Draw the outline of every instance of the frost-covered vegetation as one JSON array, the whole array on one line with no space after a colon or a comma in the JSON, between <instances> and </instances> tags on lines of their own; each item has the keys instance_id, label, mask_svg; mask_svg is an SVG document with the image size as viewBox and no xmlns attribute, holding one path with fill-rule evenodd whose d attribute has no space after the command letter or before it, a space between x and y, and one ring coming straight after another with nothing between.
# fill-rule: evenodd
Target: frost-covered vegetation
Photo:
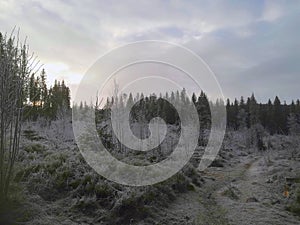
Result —
<instances>
[{"instance_id":1,"label":"frost-covered vegetation","mask_svg":"<svg viewBox=\"0 0 300 225\"><path fill-rule=\"evenodd\" d=\"M93 171L84 160L76 146L72 138L72 130L71 123L68 123L64 138L55 132L61 127L61 121L55 121L48 127L42 127L38 122L25 125L23 133L23 137L18 162L18 167L14 181L22 185L25 189L26 201L29 206L31 216L18 219L29 224L53 224L60 216L75 223L80 223L84 217L91 223L102 222L110 224L129 224L131 220L137 221L146 219L153 213L161 207L166 207L168 203L175 199L177 194L191 190L196 186L201 184L201 178L197 176L195 167L191 164L186 166L184 170L165 182L152 186L135 188L120 185L106 180ZM43 207L61 207L64 211L49 212ZM36 203L31 204L36 197L38 200L39 208ZM40 216L45 215L42 223ZM30 137L27 133L31 133Z\"/></svg>"},{"instance_id":2,"label":"frost-covered vegetation","mask_svg":"<svg viewBox=\"0 0 300 225\"><path fill-rule=\"evenodd\" d=\"M276 135L263 137L272 147L260 152L255 145L246 146L250 143L249 129L245 133L233 131L228 132L222 149L217 158L208 170L202 173L196 170L199 160L196 154L184 169L165 182L151 186L143 187L128 187L111 182L100 176L87 164L81 155L73 139L71 122L64 125L66 130L62 131L62 121L53 121L50 126L44 127L43 123L31 122L24 124L20 151L13 184L15 188L15 197L20 196L16 200L18 207L14 207L14 219L27 224L154 224L164 220L166 224L177 224L171 220L172 214L167 209L178 210L174 205L182 204L182 212L176 213L182 224L202 224L201 221L208 221L208 224L214 224L210 221L228 221L225 217L230 219L228 224L236 224L232 218L238 218L236 214L232 214L230 208L243 207L251 220L251 212L247 207L251 205L259 210L270 209L270 218L278 212L291 212L297 214L299 203L297 193L300 187L297 179L300 173L299 138L290 136ZM219 219L201 214L206 210L221 210ZM184 211L189 204L199 207L195 215ZM225 200L225 210L216 205ZM249 191L244 185L249 182L253 192ZM220 187L220 198L213 195ZM199 147L196 151L200 153L204 147ZM289 196L284 195L285 188L288 190ZM293 215L286 214L291 220ZM209 208L200 208L210 204ZM181 199L181 195L186 196L185 199ZM190 220L185 220L186 215ZM189 196L194 196L191 200Z\"/></svg>"}]
</instances>

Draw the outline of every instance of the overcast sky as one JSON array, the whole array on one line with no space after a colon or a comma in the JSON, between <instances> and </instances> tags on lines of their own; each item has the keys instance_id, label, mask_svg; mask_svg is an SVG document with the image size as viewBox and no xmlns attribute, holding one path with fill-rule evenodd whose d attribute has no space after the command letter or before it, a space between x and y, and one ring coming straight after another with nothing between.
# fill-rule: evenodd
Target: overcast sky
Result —
<instances>
[{"instance_id":1,"label":"overcast sky","mask_svg":"<svg viewBox=\"0 0 300 225\"><path fill-rule=\"evenodd\" d=\"M266 1L260 0L242 1L238 0L224 1L162 1L149 0L141 1L130 0L118 1L101 1L97 0L77 1L67 0L63 1L53 0L36 1L18 0L0 0L0 32L9 32L14 26L21 27L22 38L27 35L31 50L35 52L44 65L50 84L55 79L65 79L74 94L77 85L85 72L99 57L110 49L129 42L152 39L170 41L186 46L201 56L215 73L222 87L225 96L231 98L238 97L242 95L247 96L254 92L258 100L264 101L277 95L284 100L299 99L300 75L300 1Z\"/></svg>"}]
</instances>

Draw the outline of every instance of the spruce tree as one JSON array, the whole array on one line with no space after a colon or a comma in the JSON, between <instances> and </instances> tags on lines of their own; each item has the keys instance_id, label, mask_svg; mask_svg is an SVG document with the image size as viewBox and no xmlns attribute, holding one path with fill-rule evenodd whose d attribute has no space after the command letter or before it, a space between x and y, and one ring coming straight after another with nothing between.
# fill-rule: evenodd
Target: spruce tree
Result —
<instances>
[{"instance_id":1,"label":"spruce tree","mask_svg":"<svg viewBox=\"0 0 300 225\"><path fill-rule=\"evenodd\" d=\"M196 95L195 94L194 92L192 95L192 101L194 105L196 105L197 99Z\"/></svg>"},{"instance_id":2,"label":"spruce tree","mask_svg":"<svg viewBox=\"0 0 300 225\"><path fill-rule=\"evenodd\" d=\"M288 130L290 135L299 135L300 133L300 125L297 117L296 114L292 113L290 113L287 120L287 124Z\"/></svg>"},{"instance_id":3,"label":"spruce tree","mask_svg":"<svg viewBox=\"0 0 300 225\"><path fill-rule=\"evenodd\" d=\"M39 84L41 91L41 105L44 109L45 106L45 102L47 101L48 94L48 91L46 81L46 73L44 69L43 69L40 75L40 84Z\"/></svg>"},{"instance_id":4,"label":"spruce tree","mask_svg":"<svg viewBox=\"0 0 300 225\"><path fill-rule=\"evenodd\" d=\"M250 127L254 125L259 123L259 114L257 102L255 98L254 94L252 94L249 100L249 123Z\"/></svg>"},{"instance_id":5,"label":"spruce tree","mask_svg":"<svg viewBox=\"0 0 300 225\"><path fill-rule=\"evenodd\" d=\"M129 109L131 109L134 104L134 102L133 98L132 93L130 93L127 101L126 107Z\"/></svg>"},{"instance_id":6,"label":"spruce tree","mask_svg":"<svg viewBox=\"0 0 300 225\"><path fill-rule=\"evenodd\" d=\"M275 132L283 134L284 132L284 121L282 109L281 103L278 96L276 96L274 101L273 114L273 118L275 122L276 120L275 127Z\"/></svg>"}]
</instances>

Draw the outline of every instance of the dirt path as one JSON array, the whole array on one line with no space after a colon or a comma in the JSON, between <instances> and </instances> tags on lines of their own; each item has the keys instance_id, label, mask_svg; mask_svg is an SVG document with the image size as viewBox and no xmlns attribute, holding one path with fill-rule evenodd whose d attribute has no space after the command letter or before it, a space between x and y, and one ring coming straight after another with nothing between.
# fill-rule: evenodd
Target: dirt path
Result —
<instances>
[{"instance_id":1,"label":"dirt path","mask_svg":"<svg viewBox=\"0 0 300 225\"><path fill-rule=\"evenodd\" d=\"M201 187L193 191L180 195L168 208L161 211L157 224L176 224L181 225L185 224L206 225L225 225L229 224L238 225L260 225L270 224L274 225L291 224L300 224L299 218L294 216L285 210L283 206L278 199L282 198L280 191L276 191L272 190L271 186L266 185L267 173L268 170L266 166L264 155L257 155L255 156L246 156L240 159L240 162L230 167L218 168L212 167L201 173L198 174L206 180L205 184Z\"/></svg>"},{"instance_id":2,"label":"dirt path","mask_svg":"<svg viewBox=\"0 0 300 225\"><path fill-rule=\"evenodd\" d=\"M281 187L285 184L279 184L273 185L266 182L268 178L268 167L266 164L264 156L259 156L249 164L245 164L246 169L244 171L242 176L236 179L227 187L219 190L217 194L217 198L218 204L227 209L227 217L229 220L230 224L247 225L260 225L270 224L274 225L291 224L300 224L300 220L296 217L284 209L284 204L280 204L285 200L282 194ZM227 196L223 194L227 192Z\"/></svg>"},{"instance_id":3,"label":"dirt path","mask_svg":"<svg viewBox=\"0 0 300 225\"><path fill-rule=\"evenodd\" d=\"M191 191L187 193L180 194L174 202L167 208L161 210L158 216L156 224L187 225L195 225L193 224L202 225L225 225L230 224L226 216L227 210L223 207L217 202L218 191L227 185L233 180L243 175L244 171L249 168L243 164L239 164L232 169L230 168L215 168L213 167L209 168L204 172L199 172L199 176L205 179L205 183L200 188L196 187L195 191Z\"/></svg>"},{"instance_id":4,"label":"dirt path","mask_svg":"<svg viewBox=\"0 0 300 225\"><path fill-rule=\"evenodd\" d=\"M204 225L213 225L217 224L224 225L231 224L227 216L228 212L228 208L219 202L219 196L223 194L223 190L228 189L233 181L241 179L250 167L257 159L251 159L245 159L246 162L239 163L233 167L217 168L211 167L201 174L207 181L201 189L200 195L202 200L201 202L205 209L198 212L197 218L195 224Z\"/></svg>"}]
</instances>

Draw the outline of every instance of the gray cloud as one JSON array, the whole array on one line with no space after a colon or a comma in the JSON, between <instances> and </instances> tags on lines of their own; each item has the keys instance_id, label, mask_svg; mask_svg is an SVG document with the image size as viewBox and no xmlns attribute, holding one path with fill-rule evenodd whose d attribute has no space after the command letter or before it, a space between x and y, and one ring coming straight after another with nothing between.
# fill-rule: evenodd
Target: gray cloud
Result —
<instances>
[{"instance_id":1,"label":"gray cloud","mask_svg":"<svg viewBox=\"0 0 300 225\"><path fill-rule=\"evenodd\" d=\"M242 95L248 95L252 92L256 92L260 100L264 100L277 94L285 99L298 98L298 86L300 69L298 64L300 48L298 43L300 19L300 1L294 1L287 4L283 1L158 1L135 1L131 0L121 1L73 1L69 0L61 1L56 0L50 1L9 0L0 2L0 24L2 31L10 31L15 25L21 27L21 34L27 35L32 50L36 52L48 71L48 76L51 82L56 78L65 78L75 91L77 83L84 73L95 60L111 48L128 42L147 39L156 39L175 42L184 45L199 54L211 67L216 74L223 88L225 95L232 98Z\"/></svg>"}]
</instances>

